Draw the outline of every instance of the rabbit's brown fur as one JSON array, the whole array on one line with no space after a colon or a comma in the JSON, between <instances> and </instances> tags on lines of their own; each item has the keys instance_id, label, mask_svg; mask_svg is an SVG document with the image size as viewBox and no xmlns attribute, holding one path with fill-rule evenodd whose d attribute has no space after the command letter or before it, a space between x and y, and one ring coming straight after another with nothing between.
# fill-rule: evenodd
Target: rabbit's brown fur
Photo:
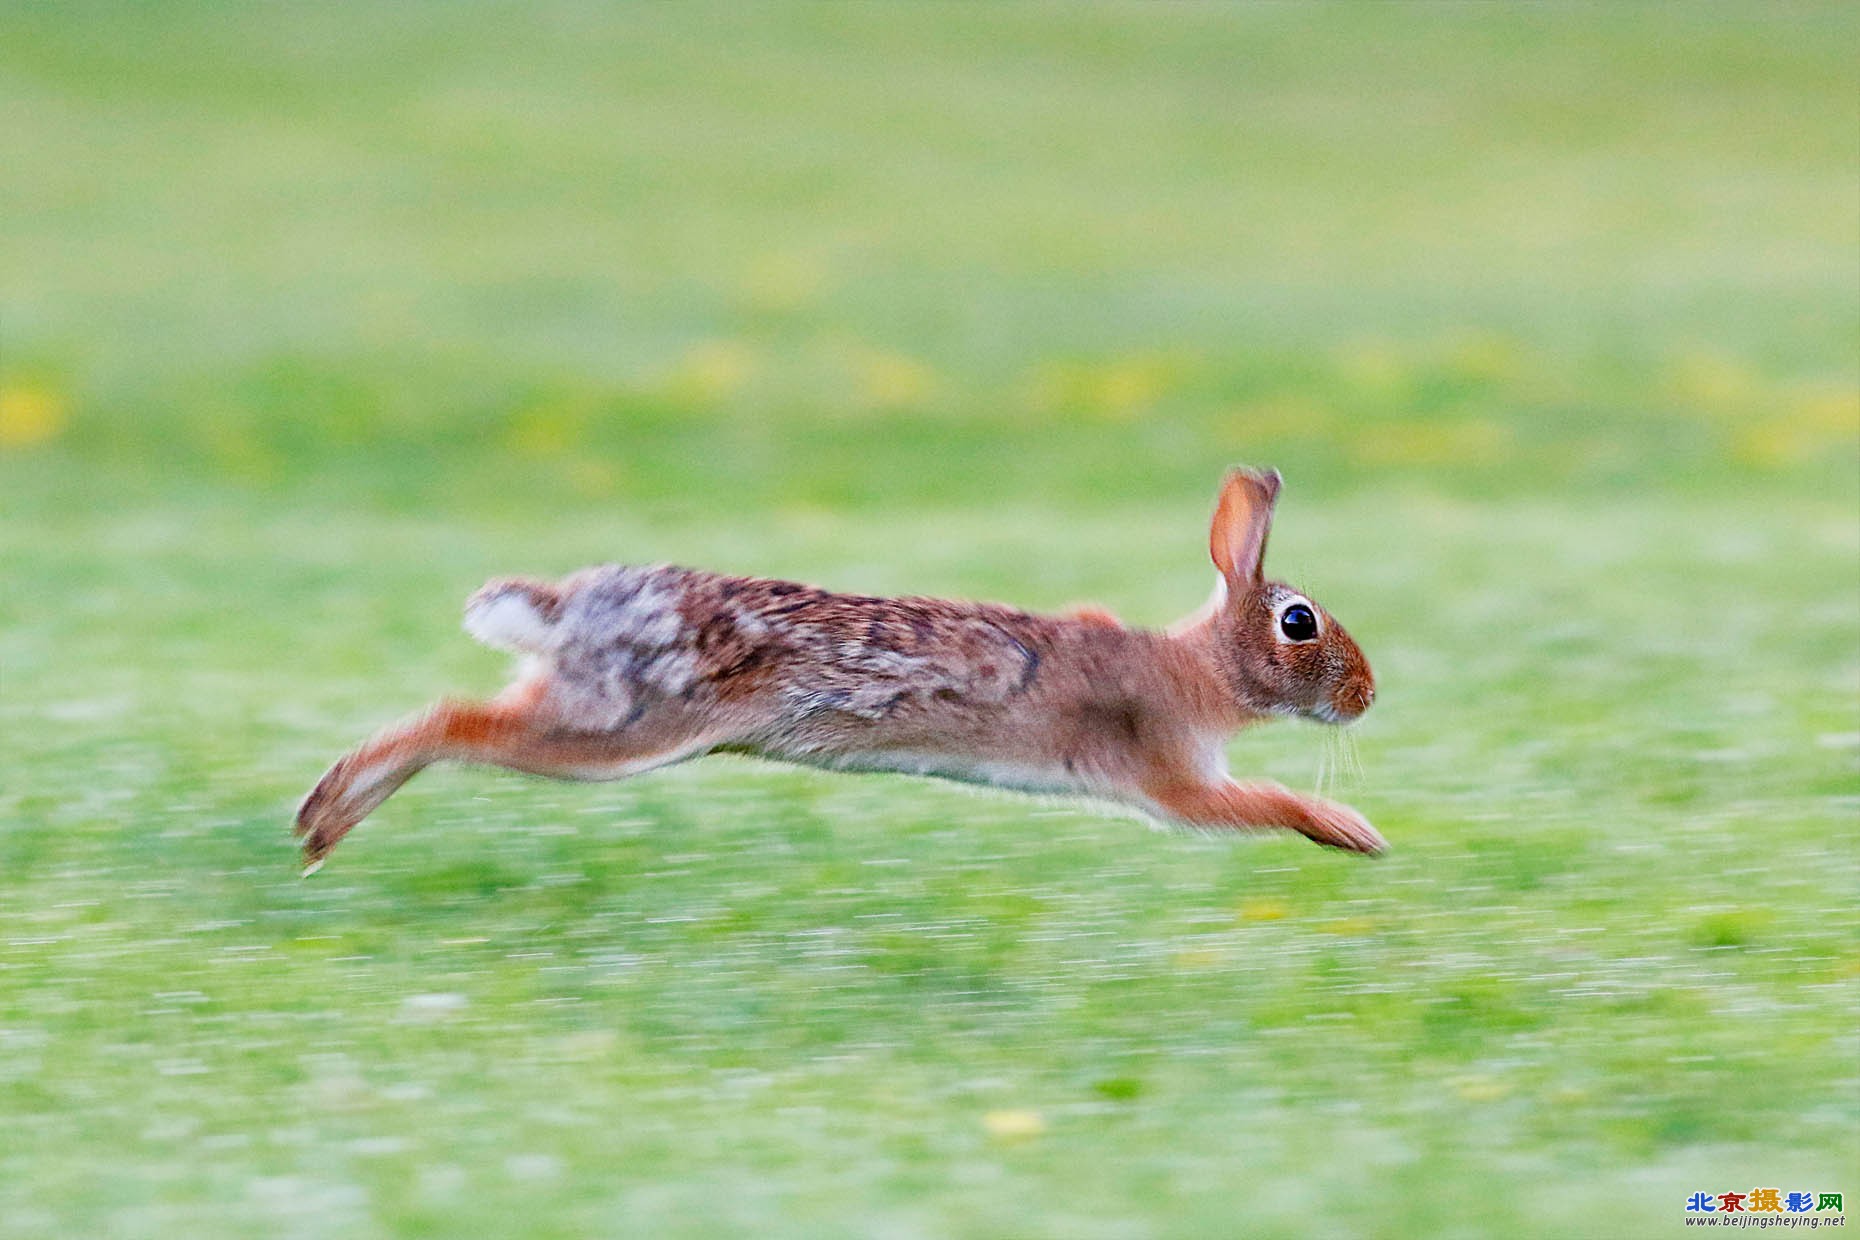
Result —
<instances>
[{"instance_id":1,"label":"rabbit's brown fur","mask_svg":"<svg viewBox=\"0 0 1860 1240\"><path fill-rule=\"evenodd\" d=\"M605 566L553 583L509 579L488 583L467 605L467 627L484 641L525 653L527 668L512 687L488 703L446 702L373 738L335 763L303 803L295 825L311 868L393 791L434 760L486 763L566 779L614 779L709 752L735 752L835 769L907 772L1034 792L1078 794L1131 805L1164 820L1208 828L1287 828L1333 847L1378 854L1386 843L1356 811L1268 784L1240 784L1226 777L1225 738L1268 714L1297 714L1339 723L1359 716L1373 698L1373 677L1355 642L1319 606L1259 572L1280 479L1275 471L1235 470L1226 480L1210 537L1222 583L1207 607L1167 632L1127 628L1096 607L1047 617L991 604L839 594L799 584L669 567ZM1295 642L1284 635L1308 621L1316 635Z\"/></svg>"}]
</instances>

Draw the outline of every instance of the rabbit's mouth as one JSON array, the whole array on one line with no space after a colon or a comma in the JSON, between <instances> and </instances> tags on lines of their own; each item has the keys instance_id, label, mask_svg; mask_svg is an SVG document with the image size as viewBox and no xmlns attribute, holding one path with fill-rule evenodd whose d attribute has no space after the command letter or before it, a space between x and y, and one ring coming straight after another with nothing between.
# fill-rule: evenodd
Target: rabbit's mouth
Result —
<instances>
[{"instance_id":1,"label":"rabbit's mouth","mask_svg":"<svg viewBox=\"0 0 1860 1240\"><path fill-rule=\"evenodd\" d=\"M1375 690L1372 684L1356 684L1339 689L1330 700L1311 712L1312 716L1328 724L1338 725L1350 723L1361 717L1374 701Z\"/></svg>"}]
</instances>

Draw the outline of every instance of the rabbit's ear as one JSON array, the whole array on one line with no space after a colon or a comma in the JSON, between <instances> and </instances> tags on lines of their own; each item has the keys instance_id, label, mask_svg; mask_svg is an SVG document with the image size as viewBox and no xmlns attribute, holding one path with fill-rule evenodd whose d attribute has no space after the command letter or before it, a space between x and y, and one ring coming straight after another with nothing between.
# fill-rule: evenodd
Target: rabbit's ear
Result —
<instances>
[{"instance_id":1,"label":"rabbit's ear","mask_svg":"<svg viewBox=\"0 0 1860 1240\"><path fill-rule=\"evenodd\" d=\"M1276 469L1258 470L1235 468L1225 479L1211 528L1210 547L1213 562L1231 584L1247 585L1261 580L1263 559L1273 511L1281 486L1281 476Z\"/></svg>"}]
</instances>

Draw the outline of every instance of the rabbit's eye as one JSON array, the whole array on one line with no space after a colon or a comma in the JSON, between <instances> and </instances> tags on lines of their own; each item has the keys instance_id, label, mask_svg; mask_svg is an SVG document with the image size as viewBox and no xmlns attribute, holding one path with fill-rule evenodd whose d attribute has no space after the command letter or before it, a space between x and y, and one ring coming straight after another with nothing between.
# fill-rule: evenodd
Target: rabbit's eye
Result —
<instances>
[{"instance_id":1,"label":"rabbit's eye","mask_svg":"<svg viewBox=\"0 0 1860 1240\"><path fill-rule=\"evenodd\" d=\"M1280 630L1286 639L1296 642L1312 640L1317 636L1318 630L1315 616L1310 608L1302 604L1295 604L1285 609L1279 620Z\"/></svg>"}]
</instances>

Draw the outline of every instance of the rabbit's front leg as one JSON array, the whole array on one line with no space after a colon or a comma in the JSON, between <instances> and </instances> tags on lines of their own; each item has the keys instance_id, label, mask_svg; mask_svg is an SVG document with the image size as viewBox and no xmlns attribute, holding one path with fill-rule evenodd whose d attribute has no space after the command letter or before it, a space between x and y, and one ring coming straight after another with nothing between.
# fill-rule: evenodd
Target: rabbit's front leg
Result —
<instances>
[{"instance_id":1,"label":"rabbit's front leg","mask_svg":"<svg viewBox=\"0 0 1860 1240\"><path fill-rule=\"evenodd\" d=\"M1301 795L1274 783L1243 783L1227 779L1219 782L1185 781L1161 781L1146 790L1149 799L1165 819L1202 828L1281 828L1295 830L1319 844L1370 855L1387 852L1387 842L1363 816L1346 805Z\"/></svg>"}]
</instances>

